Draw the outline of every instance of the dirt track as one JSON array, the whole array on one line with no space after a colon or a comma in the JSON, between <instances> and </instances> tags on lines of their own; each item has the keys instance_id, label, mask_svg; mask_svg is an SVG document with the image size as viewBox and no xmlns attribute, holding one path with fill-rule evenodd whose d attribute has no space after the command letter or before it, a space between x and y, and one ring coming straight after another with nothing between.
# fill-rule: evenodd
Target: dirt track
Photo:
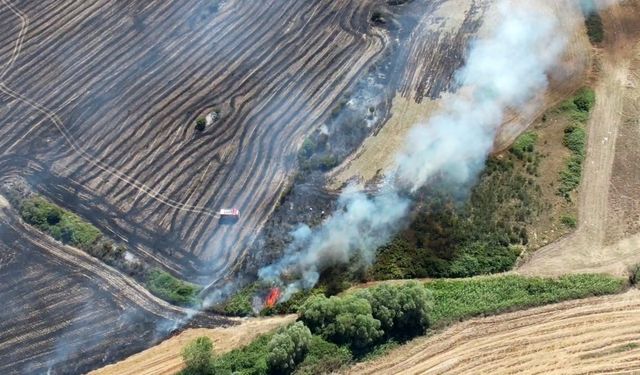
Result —
<instances>
[{"instance_id":1,"label":"dirt track","mask_svg":"<svg viewBox=\"0 0 640 375\"><path fill-rule=\"evenodd\" d=\"M619 129L627 117L640 118L637 101L640 96L640 77L638 73L640 66L640 3L626 1L626 5L613 7L605 14L604 18L608 32L608 39L600 57L601 61L596 88L597 101L588 126L588 141L585 165L578 198L579 214L579 226L574 233L535 252L517 271L522 274L541 275L557 275L572 272L607 272L617 274L624 274L630 265L640 262L640 236L621 237L611 243L606 242L607 226L611 216L609 205L611 195L619 194L611 185L612 169L616 155L616 143ZM627 178L636 178L633 174Z\"/></svg>"},{"instance_id":2,"label":"dirt track","mask_svg":"<svg viewBox=\"0 0 640 375\"><path fill-rule=\"evenodd\" d=\"M360 365L351 370L348 374L517 374L577 374L598 373L635 374L640 366L640 293L635 289L621 295L593 298L542 307L520 312L472 320L458 324L442 333L429 338L418 339L373 362Z\"/></svg>"}]
</instances>

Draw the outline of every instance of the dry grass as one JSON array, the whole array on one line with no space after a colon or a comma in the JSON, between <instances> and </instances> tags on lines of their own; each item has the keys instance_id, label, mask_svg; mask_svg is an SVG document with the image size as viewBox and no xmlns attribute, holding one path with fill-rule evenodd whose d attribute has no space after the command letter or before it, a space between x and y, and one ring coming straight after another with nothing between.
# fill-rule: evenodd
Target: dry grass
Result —
<instances>
[{"instance_id":1,"label":"dry grass","mask_svg":"<svg viewBox=\"0 0 640 375\"><path fill-rule=\"evenodd\" d=\"M226 328L204 329L189 329L167 340L156 346L128 358L122 361L91 372L90 375L143 375L174 374L183 368L183 364L180 351L190 341L201 336L208 336L214 343L214 349L216 353L224 353L248 344L259 335L267 333L294 321L297 316L294 315L255 319L249 319L236 326Z\"/></svg>"}]
</instances>

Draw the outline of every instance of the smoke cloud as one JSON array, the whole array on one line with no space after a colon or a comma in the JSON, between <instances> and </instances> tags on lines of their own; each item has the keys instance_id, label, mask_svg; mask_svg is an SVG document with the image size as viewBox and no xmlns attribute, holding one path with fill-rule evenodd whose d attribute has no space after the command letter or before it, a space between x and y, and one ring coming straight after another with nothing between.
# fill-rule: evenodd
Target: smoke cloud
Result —
<instances>
[{"instance_id":1,"label":"smoke cloud","mask_svg":"<svg viewBox=\"0 0 640 375\"><path fill-rule=\"evenodd\" d=\"M522 111L544 92L548 85L548 76L562 56L569 38L563 33L558 16L543 11L536 2L502 0L497 4L498 22L487 37L473 42L470 46L466 65L454 75L459 88L456 94L445 102L443 110L424 124L416 124L407 137L405 146L396 157L396 163L380 193L372 198L349 187L340 197L337 211L316 229L302 224L293 234L294 239L281 260L262 269L258 274L262 280L278 283L286 287L283 299L298 290L312 287L318 280L320 272L330 266L345 263L357 257L367 262L372 262L377 248L387 242L400 228L412 202L404 191L413 192L428 184L435 176L443 176L454 183L468 183L478 176L492 148L497 131L510 111Z\"/></svg>"}]
</instances>

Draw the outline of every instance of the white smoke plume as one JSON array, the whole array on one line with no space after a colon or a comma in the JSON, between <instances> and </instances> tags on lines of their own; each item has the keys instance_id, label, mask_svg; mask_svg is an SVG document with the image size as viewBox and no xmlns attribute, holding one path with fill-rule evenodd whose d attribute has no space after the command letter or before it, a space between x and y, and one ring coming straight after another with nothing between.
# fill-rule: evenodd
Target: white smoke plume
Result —
<instances>
[{"instance_id":1,"label":"white smoke plume","mask_svg":"<svg viewBox=\"0 0 640 375\"><path fill-rule=\"evenodd\" d=\"M321 271L331 265L348 263L354 256L359 255L363 261L370 263L377 248L385 243L396 231L401 220L408 213L409 201L391 189L371 198L362 193L349 188L339 198L337 211L318 228L312 229L302 224L293 234L294 240L285 252L285 256L278 262L259 270L259 277L264 280L279 281L283 275L292 274L301 276L298 280L289 283L283 294L285 299L298 290L312 287L317 283Z\"/></svg>"},{"instance_id":2,"label":"white smoke plume","mask_svg":"<svg viewBox=\"0 0 640 375\"><path fill-rule=\"evenodd\" d=\"M445 175L449 181L464 183L478 176L493 145L494 138L508 111L521 110L544 92L548 84L548 76L562 56L568 41L561 27L559 16L540 10L537 2L501 0L497 5L499 14L498 22L487 37L471 43L466 64L455 76L460 88L455 96L446 102L442 111L426 123L416 125L410 132L404 148L396 158L396 165L380 195L372 197L347 189L340 197L337 211L319 227L312 229L304 225L293 233L294 241L286 250L283 259L260 270L259 276L262 280L278 282L286 286L284 298L300 289L312 287L318 280L320 272L329 266L348 262L356 256L371 263L377 248L389 240L400 228L402 220L408 213L410 200L400 195L400 191L414 191L426 185L435 175Z\"/></svg>"}]
</instances>

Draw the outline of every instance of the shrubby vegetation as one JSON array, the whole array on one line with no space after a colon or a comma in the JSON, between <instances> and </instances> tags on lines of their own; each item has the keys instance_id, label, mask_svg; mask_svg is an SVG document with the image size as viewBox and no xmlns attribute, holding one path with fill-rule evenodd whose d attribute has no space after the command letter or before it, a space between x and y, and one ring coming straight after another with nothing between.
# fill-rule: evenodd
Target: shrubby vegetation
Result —
<instances>
[{"instance_id":1,"label":"shrubby vegetation","mask_svg":"<svg viewBox=\"0 0 640 375\"><path fill-rule=\"evenodd\" d=\"M578 223L576 217L572 215L565 215L561 217L561 222L567 227L571 229L575 229L576 228Z\"/></svg>"},{"instance_id":2,"label":"shrubby vegetation","mask_svg":"<svg viewBox=\"0 0 640 375\"><path fill-rule=\"evenodd\" d=\"M40 196L32 196L19 200L20 214L24 221L61 242L81 249L93 256L132 275L141 275L144 271L144 267L139 261L127 261L124 256L127 250L126 246L116 244L103 236L100 230L76 215L51 202Z\"/></svg>"},{"instance_id":3,"label":"shrubby vegetation","mask_svg":"<svg viewBox=\"0 0 640 375\"><path fill-rule=\"evenodd\" d=\"M524 133L519 137L515 141L511 148L511 152L518 158L522 160L530 153L534 152L535 145L538 137L536 133L529 131Z\"/></svg>"},{"instance_id":4,"label":"shrubby vegetation","mask_svg":"<svg viewBox=\"0 0 640 375\"><path fill-rule=\"evenodd\" d=\"M489 159L482 174L468 196L457 196L450 189L431 186L429 192L423 193L409 228L398 235L388 244L378 250L378 255L369 275L373 280L426 277L465 277L506 271L512 268L524 246L528 244L528 226L533 222L544 207L541 197L541 188L535 183L541 156L536 150L537 135L531 132L525 132L514 143L509 152ZM586 132L584 128L596 99L593 90L586 88L579 91L574 97L558 106L555 111L569 118L572 124L565 129L564 144L572 152L565 169L561 172L558 194L568 199L580 183L586 147ZM566 217L562 222L569 227L576 225Z\"/></svg>"},{"instance_id":5,"label":"shrubby vegetation","mask_svg":"<svg viewBox=\"0 0 640 375\"><path fill-rule=\"evenodd\" d=\"M89 250L102 238L102 234L97 228L90 224L85 222L79 217L46 200L42 197L34 196L23 201L20 211L23 220L50 235L55 239L62 242L85 250Z\"/></svg>"},{"instance_id":6,"label":"shrubby vegetation","mask_svg":"<svg viewBox=\"0 0 640 375\"><path fill-rule=\"evenodd\" d=\"M267 346L267 363L270 371L273 373L287 374L293 372L297 364L303 360L307 353L311 344L312 336L310 330L301 321L296 323L274 335L269 342Z\"/></svg>"},{"instance_id":7,"label":"shrubby vegetation","mask_svg":"<svg viewBox=\"0 0 640 375\"><path fill-rule=\"evenodd\" d=\"M541 191L532 176L537 173L539 157L535 151L535 137L525 134L523 139L519 139L511 153L499 158L492 158L487 161L485 170L468 197L460 199L446 192L432 191L422 198L422 204L418 209L408 230L401 233L388 244L380 249L370 274L373 279L387 279L429 277L462 277L506 271L510 269L517 259L522 247L529 242L527 227L535 218L542 208Z\"/></svg>"},{"instance_id":8,"label":"shrubby vegetation","mask_svg":"<svg viewBox=\"0 0 640 375\"><path fill-rule=\"evenodd\" d=\"M295 374L300 375L312 375L332 373L344 367L352 361L352 354L349 348L331 343L318 336L314 335L311 340L309 351L306 357L295 370Z\"/></svg>"},{"instance_id":9,"label":"shrubby vegetation","mask_svg":"<svg viewBox=\"0 0 640 375\"><path fill-rule=\"evenodd\" d=\"M262 336L253 341L250 345L210 359L210 368L200 374L251 374L260 375L289 373L310 375L332 373L358 361L366 359L415 336L424 334L431 326L442 327L452 322L479 315L493 314L572 299L619 292L625 288L626 280L605 275L584 274L567 276L559 278L530 278L514 275L466 279L430 281L424 284L412 282L399 285L383 285L328 298L314 293L301 305L298 322L275 333ZM196 363L206 363L198 355ZM183 374L196 375L186 369Z\"/></svg>"},{"instance_id":10,"label":"shrubby vegetation","mask_svg":"<svg viewBox=\"0 0 640 375\"><path fill-rule=\"evenodd\" d=\"M181 354L186 367L182 372L185 375L202 375L210 373L212 369L213 343L208 337L203 336L195 339L186 345L182 350Z\"/></svg>"},{"instance_id":11,"label":"shrubby vegetation","mask_svg":"<svg viewBox=\"0 0 640 375\"><path fill-rule=\"evenodd\" d=\"M583 163L585 158L586 136L585 126L589 118L589 114L595 103L595 94L593 90L586 88L579 91L574 98L561 104L557 110L568 115L571 120L571 124L566 128L563 143L571 151L571 155L567 160L565 169L561 172L558 193L567 200L571 200L571 193L579 186L582 174Z\"/></svg>"},{"instance_id":12,"label":"shrubby vegetation","mask_svg":"<svg viewBox=\"0 0 640 375\"><path fill-rule=\"evenodd\" d=\"M389 338L394 337L401 339L407 339L425 333L430 324L430 314L433 307L431 293L419 284L413 283L409 283L401 286L394 286L384 285L373 288L369 288L355 294L367 300L371 306L372 310L372 316L381 322L381 328Z\"/></svg>"},{"instance_id":13,"label":"shrubby vegetation","mask_svg":"<svg viewBox=\"0 0 640 375\"><path fill-rule=\"evenodd\" d=\"M601 16L597 13L593 13L587 16L586 21L587 33L591 43L596 44L602 43L604 40L604 28Z\"/></svg>"},{"instance_id":14,"label":"shrubby vegetation","mask_svg":"<svg viewBox=\"0 0 640 375\"><path fill-rule=\"evenodd\" d=\"M207 123L206 118L202 117L200 117L196 119L196 123L195 128L197 131L204 131Z\"/></svg>"},{"instance_id":15,"label":"shrubby vegetation","mask_svg":"<svg viewBox=\"0 0 640 375\"><path fill-rule=\"evenodd\" d=\"M299 311L300 319L313 333L321 336L331 342L349 347L353 350L361 351L365 350L383 336L384 332L381 328L381 322L373 317L371 305L368 300L358 296L352 295L344 297L326 297L321 295L309 298Z\"/></svg>"},{"instance_id":16,"label":"shrubby vegetation","mask_svg":"<svg viewBox=\"0 0 640 375\"><path fill-rule=\"evenodd\" d=\"M254 310L252 306L252 301L257 291L257 284L250 284L245 287L234 294L230 299L226 300L223 304L213 307L212 310L216 313L233 316L249 316L254 314Z\"/></svg>"},{"instance_id":17,"label":"shrubby vegetation","mask_svg":"<svg viewBox=\"0 0 640 375\"><path fill-rule=\"evenodd\" d=\"M159 269L152 269L147 273L146 282L146 286L152 293L165 300L174 304L186 306L198 303L198 299L197 296L201 288L197 286L179 279L164 271Z\"/></svg>"},{"instance_id":18,"label":"shrubby vegetation","mask_svg":"<svg viewBox=\"0 0 640 375\"><path fill-rule=\"evenodd\" d=\"M64 243L81 249L110 265L117 267L133 276L137 276L145 282L147 288L153 293L169 302L181 305L191 305L198 302L196 297L199 291L199 287L176 278L166 272L159 269L147 270L141 262L126 260L124 256L127 249L124 245L116 245L104 236L100 230L76 215L51 202L40 196L32 196L21 200L20 207L20 213L23 220L50 235L55 239Z\"/></svg>"}]
</instances>

